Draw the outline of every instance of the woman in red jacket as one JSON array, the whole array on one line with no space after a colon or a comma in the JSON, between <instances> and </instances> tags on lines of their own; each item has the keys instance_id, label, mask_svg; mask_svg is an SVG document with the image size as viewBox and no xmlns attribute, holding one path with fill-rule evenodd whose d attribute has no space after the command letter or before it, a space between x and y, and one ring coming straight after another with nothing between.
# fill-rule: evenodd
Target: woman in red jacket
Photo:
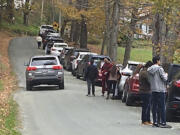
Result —
<instances>
[{"instance_id":1,"label":"woman in red jacket","mask_svg":"<svg viewBox=\"0 0 180 135\"><path fill-rule=\"evenodd\" d=\"M102 95L103 97L106 90L107 92L107 77L108 73L112 66L112 64L106 57L104 60L104 65L103 65L101 70L102 72Z\"/></svg>"}]
</instances>

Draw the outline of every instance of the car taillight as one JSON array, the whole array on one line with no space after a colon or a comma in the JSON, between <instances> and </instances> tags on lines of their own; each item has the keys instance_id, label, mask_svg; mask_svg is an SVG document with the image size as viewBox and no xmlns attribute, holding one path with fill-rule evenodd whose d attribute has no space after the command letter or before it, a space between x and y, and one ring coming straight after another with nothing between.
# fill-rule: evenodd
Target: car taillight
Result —
<instances>
[{"instance_id":1,"label":"car taillight","mask_svg":"<svg viewBox=\"0 0 180 135\"><path fill-rule=\"evenodd\" d=\"M176 81L175 80L174 84L176 87L180 87L180 80Z\"/></svg>"},{"instance_id":2,"label":"car taillight","mask_svg":"<svg viewBox=\"0 0 180 135\"><path fill-rule=\"evenodd\" d=\"M174 108L178 108L178 105L177 104L173 104L172 107Z\"/></svg>"},{"instance_id":3,"label":"car taillight","mask_svg":"<svg viewBox=\"0 0 180 135\"><path fill-rule=\"evenodd\" d=\"M54 71L55 70L60 70L64 68L61 66L53 66Z\"/></svg>"},{"instance_id":4,"label":"car taillight","mask_svg":"<svg viewBox=\"0 0 180 135\"><path fill-rule=\"evenodd\" d=\"M51 49L51 51L56 51L56 49Z\"/></svg>"},{"instance_id":5,"label":"car taillight","mask_svg":"<svg viewBox=\"0 0 180 135\"><path fill-rule=\"evenodd\" d=\"M122 72L122 75L125 76L130 76L130 74L128 73Z\"/></svg>"},{"instance_id":6,"label":"car taillight","mask_svg":"<svg viewBox=\"0 0 180 135\"><path fill-rule=\"evenodd\" d=\"M132 91L134 91L138 92L139 90L139 81L137 76L136 76L132 78Z\"/></svg>"},{"instance_id":7,"label":"car taillight","mask_svg":"<svg viewBox=\"0 0 180 135\"><path fill-rule=\"evenodd\" d=\"M27 67L26 70L29 71L34 71L38 68L34 67Z\"/></svg>"}]
</instances>

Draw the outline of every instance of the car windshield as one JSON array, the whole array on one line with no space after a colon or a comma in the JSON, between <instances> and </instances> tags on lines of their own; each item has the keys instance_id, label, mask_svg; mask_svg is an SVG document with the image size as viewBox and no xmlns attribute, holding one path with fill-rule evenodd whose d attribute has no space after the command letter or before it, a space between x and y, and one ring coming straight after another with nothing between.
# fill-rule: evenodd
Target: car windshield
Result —
<instances>
[{"instance_id":1,"label":"car windshield","mask_svg":"<svg viewBox=\"0 0 180 135\"><path fill-rule=\"evenodd\" d=\"M55 57L43 57L41 58L33 58L31 64L31 66L36 66L49 65L57 65L57 61Z\"/></svg>"}]
</instances>

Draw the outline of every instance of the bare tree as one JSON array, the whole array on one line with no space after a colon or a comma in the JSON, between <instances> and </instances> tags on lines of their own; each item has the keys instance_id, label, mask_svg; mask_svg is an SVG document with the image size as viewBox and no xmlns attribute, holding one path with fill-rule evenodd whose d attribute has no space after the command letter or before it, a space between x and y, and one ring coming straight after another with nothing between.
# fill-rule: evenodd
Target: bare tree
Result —
<instances>
[{"instance_id":1,"label":"bare tree","mask_svg":"<svg viewBox=\"0 0 180 135\"><path fill-rule=\"evenodd\" d=\"M113 61L117 62L115 61L117 61L117 42L118 38L119 24L120 7L120 0L114 0L113 10L112 17L113 17L111 31L110 38L109 47L108 54L112 60Z\"/></svg>"},{"instance_id":2,"label":"bare tree","mask_svg":"<svg viewBox=\"0 0 180 135\"><path fill-rule=\"evenodd\" d=\"M106 45L107 49L108 51L109 49L108 50L109 46L110 34L111 33L110 29L111 25L111 3L107 0L104 1L105 11L105 28L103 40L101 51L102 56L104 53L104 49Z\"/></svg>"}]
</instances>

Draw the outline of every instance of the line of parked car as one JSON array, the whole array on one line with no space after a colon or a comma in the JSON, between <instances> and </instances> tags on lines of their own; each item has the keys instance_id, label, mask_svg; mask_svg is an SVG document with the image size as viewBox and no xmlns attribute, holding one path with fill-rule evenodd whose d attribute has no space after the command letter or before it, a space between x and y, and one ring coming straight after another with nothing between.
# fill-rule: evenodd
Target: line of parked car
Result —
<instances>
[{"instance_id":1,"label":"line of parked car","mask_svg":"<svg viewBox=\"0 0 180 135\"><path fill-rule=\"evenodd\" d=\"M59 34L52 30L52 27L48 26L45 30L41 27L40 31L43 41L42 40L43 45L43 49L45 49L45 54L49 54L44 56L42 60L48 59L48 61L43 61L43 66L41 67L36 66L36 68L41 68L37 70L33 68L29 69L29 66L35 66L36 64L33 65L34 61L41 59L43 57L38 58L31 58L29 65L27 69L27 76L29 76L32 74L39 77L47 75L46 79L37 85L42 83L49 84L49 80L53 75L55 80L53 83L58 84L59 88L64 88L64 73L63 68L73 73L71 74L78 79L82 77L83 80L85 80L85 72L87 67L92 59L94 60L94 63L97 67L99 72L98 77L96 81L96 86L101 86L102 82L102 78L101 69L104 63L104 58L108 58L111 62L110 56L99 55L96 53L90 52L90 50L71 47L70 48L66 42L65 44L63 40ZM141 62L129 61L128 62L127 66L123 68L122 64L117 64L118 67L122 76L120 81L118 82L117 89L117 97L121 97L123 103L129 106L136 104L141 102L139 90L139 74L133 74L139 64L145 64ZM172 121L174 116L180 116L180 65L174 64L170 64L168 72L169 75L168 80L167 106L167 120ZM58 58L60 62L51 63L51 58L53 61ZM27 82L27 89L31 88L28 81ZM27 77L27 81L29 78ZM32 77L30 77L31 81ZM48 66L45 65L52 65ZM35 85L37 84L32 84Z\"/></svg>"}]
</instances>

